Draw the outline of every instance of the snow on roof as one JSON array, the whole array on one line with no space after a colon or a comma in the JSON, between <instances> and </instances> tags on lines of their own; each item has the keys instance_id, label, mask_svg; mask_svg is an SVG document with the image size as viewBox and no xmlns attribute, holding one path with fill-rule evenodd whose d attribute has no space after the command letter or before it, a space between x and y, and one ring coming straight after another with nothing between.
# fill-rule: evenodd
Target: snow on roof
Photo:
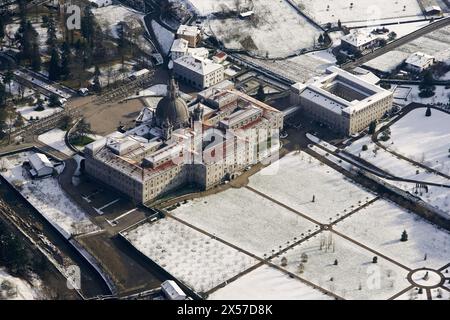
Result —
<instances>
[{"instance_id":1,"label":"snow on roof","mask_svg":"<svg viewBox=\"0 0 450 320\"><path fill-rule=\"evenodd\" d=\"M37 171L38 171L43 168L53 168L53 165L49 160L46 155L45 155L41 153L33 153L33 154L29 156L29 161L32 167Z\"/></svg>"},{"instance_id":2,"label":"snow on roof","mask_svg":"<svg viewBox=\"0 0 450 320\"><path fill-rule=\"evenodd\" d=\"M196 26L180 25L180 26L177 31L177 35L182 35L196 37L200 32L199 28Z\"/></svg>"},{"instance_id":3,"label":"snow on roof","mask_svg":"<svg viewBox=\"0 0 450 320\"><path fill-rule=\"evenodd\" d=\"M185 299L186 295L174 280L165 280L161 285L162 291L166 294L169 299L174 300Z\"/></svg>"},{"instance_id":4,"label":"snow on roof","mask_svg":"<svg viewBox=\"0 0 450 320\"><path fill-rule=\"evenodd\" d=\"M187 51L188 54L194 56L202 58L207 58L209 54L209 52L207 48L201 47L197 47L199 48L188 48Z\"/></svg>"},{"instance_id":5,"label":"snow on roof","mask_svg":"<svg viewBox=\"0 0 450 320\"><path fill-rule=\"evenodd\" d=\"M347 35L341 38L341 40L346 42L350 44L355 47L360 47L365 45L374 41L377 41L380 37L379 35L375 35L370 33L358 30L351 32Z\"/></svg>"},{"instance_id":6,"label":"snow on roof","mask_svg":"<svg viewBox=\"0 0 450 320\"><path fill-rule=\"evenodd\" d=\"M188 41L184 39L180 38L179 39L175 39L173 43L171 48L171 52L180 52L184 53L187 51L188 47Z\"/></svg>"},{"instance_id":7,"label":"snow on roof","mask_svg":"<svg viewBox=\"0 0 450 320\"><path fill-rule=\"evenodd\" d=\"M422 52L416 52L412 54L406 59L406 63L420 68L425 68L423 67L427 66L430 61L435 59L433 56L426 54Z\"/></svg>"},{"instance_id":8,"label":"snow on roof","mask_svg":"<svg viewBox=\"0 0 450 320\"><path fill-rule=\"evenodd\" d=\"M393 94L391 92L373 84L365 79L333 66L327 69L327 75L319 78L314 78L309 82L305 84L296 84L291 87L297 90L302 98L314 101L321 106L339 114L343 112L350 114L366 107L368 102L369 102L383 98ZM339 83L353 91L355 91L365 97L360 100L356 99L352 101L348 101L333 93L325 89L326 86L333 85L335 83Z\"/></svg>"},{"instance_id":9,"label":"snow on roof","mask_svg":"<svg viewBox=\"0 0 450 320\"><path fill-rule=\"evenodd\" d=\"M441 12L442 12L442 10L440 6L436 4L436 5L429 6L425 7L425 12L429 13L432 12L436 11Z\"/></svg>"},{"instance_id":10,"label":"snow on roof","mask_svg":"<svg viewBox=\"0 0 450 320\"><path fill-rule=\"evenodd\" d=\"M246 18L244 17L248 17L254 14L254 11L250 10L251 11L248 11L240 13L240 16Z\"/></svg>"},{"instance_id":11,"label":"snow on roof","mask_svg":"<svg viewBox=\"0 0 450 320\"><path fill-rule=\"evenodd\" d=\"M202 75L207 75L224 67L219 64L214 63L213 61L209 59L190 56L183 56L176 60L173 64L182 66Z\"/></svg>"}]
</instances>

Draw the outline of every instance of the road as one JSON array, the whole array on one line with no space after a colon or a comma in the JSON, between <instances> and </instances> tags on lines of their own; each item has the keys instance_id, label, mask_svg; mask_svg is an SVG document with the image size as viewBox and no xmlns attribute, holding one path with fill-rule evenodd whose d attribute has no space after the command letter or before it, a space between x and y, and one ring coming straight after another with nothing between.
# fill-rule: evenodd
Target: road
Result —
<instances>
[{"instance_id":1,"label":"road","mask_svg":"<svg viewBox=\"0 0 450 320\"><path fill-rule=\"evenodd\" d=\"M376 58L384 54L421 37L427 34L447 26L450 25L450 17L448 17L443 19L439 20L420 29L413 32L390 43L383 47L363 56L355 61L347 63L341 66L341 68L348 71L360 66L367 62Z\"/></svg>"}]
</instances>

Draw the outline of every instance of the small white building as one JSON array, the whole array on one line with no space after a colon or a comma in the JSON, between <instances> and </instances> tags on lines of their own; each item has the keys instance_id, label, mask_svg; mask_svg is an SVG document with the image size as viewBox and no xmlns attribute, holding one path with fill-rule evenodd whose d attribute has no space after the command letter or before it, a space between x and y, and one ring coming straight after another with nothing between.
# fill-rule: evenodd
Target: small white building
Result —
<instances>
[{"instance_id":1,"label":"small white building","mask_svg":"<svg viewBox=\"0 0 450 320\"><path fill-rule=\"evenodd\" d=\"M180 38L174 40L171 49L171 56L174 61L181 57L186 55L188 49L189 43L187 40Z\"/></svg>"},{"instance_id":2,"label":"small white building","mask_svg":"<svg viewBox=\"0 0 450 320\"><path fill-rule=\"evenodd\" d=\"M162 291L168 300L186 300L187 296L186 295L174 280L167 280L162 283L161 287Z\"/></svg>"},{"instance_id":3,"label":"small white building","mask_svg":"<svg viewBox=\"0 0 450 320\"><path fill-rule=\"evenodd\" d=\"M406 69L413 72L418 72L418 73L422 72L430 67L435 64L436 60L433 56L426 54L422 52L416 52L411 55L407 58L405 62L406 66Z\"/></svg>"},{"instance_id":4,"label":"small white building","mask_svg":"<svg viewBox=\"0 0 450 320\"><path fill-rule=\"evenodd\" d=\"M171 57L173 61L174 61L182 57L187 55L194 56L200 58L208 58L209 54L209 50L203 47L193 48L189 48L188 43L188 41L184 39L175 39L172 45L171 52Z\"/></svg>"},{"instance_id":5,"label":"small white building","mask_svg":"<svg viewBox=\"0 0 450 320\"><path fill-rule=\"evenodd\" d=\"M175 77L195 88L202 90L219 83L224 80L224 68L222 65L214 63L212 60L188 55L186 55L174 61L173 70Z\"/></svg>"},{"instance_id":6,"label":"small white building","mask_svg":"<svg viewBox=\"0 0 450 320\"><path fill-rule=\"evenodd\" d=\"M42 177L50 175L53 173L54 167L47 157L47 156L41 153L33 153L29 158L29 163L31 167L30 172L33 178Z\"/></svg>"},{"instance_id":7,"label":"small white building","mask_svg":"<svg viewBox=\"0 0 450 320\"><path fill-rule=\"evenodd\" d=\"M342 49L352 53L357 52L362 52L366 50L369 50L378 46L380 42L381 37L378 35L358 30L352 31L349 34L341 38L341 45Z\"/></svg>"},{"instance_id":8,"label":"small white building","mask_svg":"<svg viewBox=\"0 0 450 320\"><path fill-rule=\"evenodd\" d=\"M89 0L89 1L93 6L98 8L102 7L106 7L107 6L112 5L112 0Z\"/></svg>"},{"instance_id":9,"label":"small white building","mask_svg":"<svg viewBox=\"0 0 450 320\"><path fill-rule=\"evenodd\" d=\"M176 35L178 39L183 39L187 40L190 47L196 47L201 38L201 33L200 29L196 26L180 25L177 31Z\"/></svg>"}]
</instances>

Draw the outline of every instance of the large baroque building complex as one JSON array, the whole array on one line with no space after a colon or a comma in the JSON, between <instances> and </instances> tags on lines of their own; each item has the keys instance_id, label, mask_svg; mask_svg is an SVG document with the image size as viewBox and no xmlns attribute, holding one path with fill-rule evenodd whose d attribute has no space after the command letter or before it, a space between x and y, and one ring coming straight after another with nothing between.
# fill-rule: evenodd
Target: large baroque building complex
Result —
<instances>
[{"instance_id":1,"label":"large baroque building complex","mask_svg":"<svg viewBox=\"0 0 450 320\"><path fill-rule=\"evenodd\" d=\"M97 180L117 189L139 203L146 203L188 184L194 184L205 190L240 174L247 166L256 163L269 156L279 146L278 135L283 125L283 113L238 91L232 90L219 90L188 107L184 100L179 97L178 88L174 80L171 80L167 95L158 104L154 111L148 111L144 121L140 122L136 127L124 133L115 132L88 145L85 150L86 157L85 164L86 172Z\"/></svg>"},{"instance_id":2,"label":"large baroque building complex","mask_svg":"<svg viewBox=\"0 0 450 320\"><path fill-rule=\"evenodd\" d=\"M368 127L370 123L383 117L384 114L392 108L393 104L393 93L378 86L358 76L335 67L329 67L327 71L326 75L311 80L305 83L300 83L294 84L291 88L291 103L299 106L301 111L313 118L327 125L333 130L343 135L349 135L357 133Z\"/></svg>"}]
</instances>

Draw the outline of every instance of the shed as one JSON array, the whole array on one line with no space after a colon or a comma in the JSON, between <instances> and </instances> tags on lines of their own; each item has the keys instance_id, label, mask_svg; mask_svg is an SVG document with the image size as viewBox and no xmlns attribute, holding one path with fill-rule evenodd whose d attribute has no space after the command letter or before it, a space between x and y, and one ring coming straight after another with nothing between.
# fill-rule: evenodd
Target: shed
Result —
<instances>
[{"instance_id":1,"label":"shed","mask_svg":"<svg viewBox=\"0 0 450 320\"><path fill-rule=\"evenodd\" d=\"M53 173L54 167L47 157L47 156L41 153L34 153L29 157L29 161L31 168L30 172L33 177L42 177L50 175Z\"/></svg>"}]
</instances>

